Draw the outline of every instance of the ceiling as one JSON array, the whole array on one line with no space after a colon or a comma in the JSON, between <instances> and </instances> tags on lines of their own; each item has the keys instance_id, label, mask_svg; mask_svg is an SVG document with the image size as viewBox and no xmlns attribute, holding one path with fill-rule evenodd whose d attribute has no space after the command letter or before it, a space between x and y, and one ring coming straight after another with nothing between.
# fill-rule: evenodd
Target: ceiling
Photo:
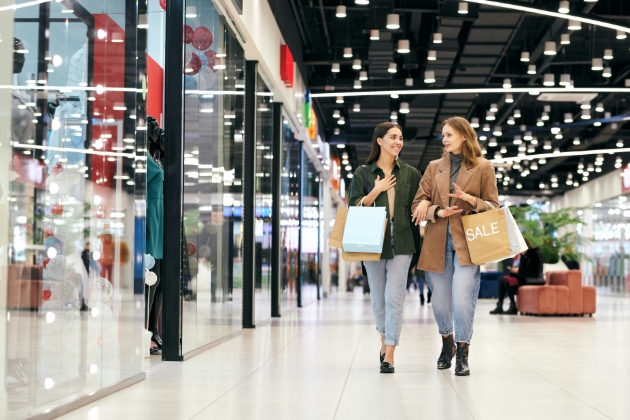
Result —
<instances>
[{"instance_id":1,"label":"ceiling","mask_svg":"<svg viewBox=\"0 0 630 420\"><path fill-rule=\"evenodd\" d=\"M630 38L618 41L615 30L583 24L581 30L568 30L566 19L470 3L468 15L457 14L458 0L370 0L369 5L356 5L354 0L286 0L296 23L300 41L300 68L306 71L307 84L312 93L352 91L360 70L352 69L353 59L360 59L363 71L368 71L368 80L362 82L361 92L397 89L502 88L504 78L509 78L514 87L542 87L545 74L553 74L557 86L561 74L570 74L576 87L623 87L626 78L630 78ZM551 141L551 150L559 148L559 156L548 159L534 170L525 156L519 168L505 165L499 187L502 194L553 196L576 186L565 183L567 174L571 172L576 185L584 182L577 172L581 160L587 166L597 160L595 155L566 157L561 152L600 149L615 149L619 139L630 145L630 126L625 121L592 123L610 111L612 117L630 114L630 106L624 93L594 94L591 120L581 120L581 105L569 96L570 102L552 102L548 96L533 96L526 93L513 93L514 102L506 104L504 93L449 93L445 94L417 95L347 97L342 105L333 98L314 98L313 102L323 136L330 144L346 144L346 149L331 150L348 153L352 171L368 157L373 129L379 122L388 121L391 111L398 111L401 102L409 102L410 113L398 115L406 142L401 156L403 160L423 171L430 161L440 157L443 149L440 138L442 120L456 115L478 119L481 125L478 130L488 157L492 158L505 146L504 156L516 156L519 152L513 137L531 130L539 142L536 146L525 140L529 154L547 152L544 141ZM570 1L571 13L588 15L630 26L630 5L618 0L601 0L594 2ZM613 49L613 59L603 61L611 69L612 77L603 77L603 71L591 71L591 59L604 56L604 49ZM605 154L601 172L590 172L589 180L615 169L617 155L627 164L630 156ZM509 1L555 12L558 8L558 0ZM496 136L497 147L488 146L492 132L483 132L484 123L501 126L502 136ZM386 30L386 16L392 13L400 15L400 29ZM407 54L397 52L398 39L409 39L411 52ZM556 41L557 55L544 55L546 41ZM536 125L546 105L550 106L549 118L542 127ZM492 104L497 104L496 121L486 121L486 113ZM425 70L435 72L435 83L424 83ZM347 6L347 17L335 17L339 4ZM560 123L562 138L557 138L549 129ZM380 29L380 40L370 40L370 29ZM353 58L342 58L344 47L352 47ZM562 33L570 35L570 45L560 45ZM343 127L333 115L337 109L346 121ZM390 62L395 62L398 70L395 74L387 72ZM522 51L530 52L530 62L521 62ZM434 33L442 34L443 42L439 44L433 42ZM507 123L519 109L521 116L511 125ZM340 73L331 72L332 63L340 63ZM435 50L437 60L427 60L429 50ZM527 74L529 64L536 64L536 74ZM564 123L566 113L573 115L574 123ZM595 111L597 103L604 103L604 112ZM354 103L360 103L361 112L353 112ZM410 77L413 85L405 84ZM573 144L577 136L580 144Z\"/></svg>"}]
</instances>

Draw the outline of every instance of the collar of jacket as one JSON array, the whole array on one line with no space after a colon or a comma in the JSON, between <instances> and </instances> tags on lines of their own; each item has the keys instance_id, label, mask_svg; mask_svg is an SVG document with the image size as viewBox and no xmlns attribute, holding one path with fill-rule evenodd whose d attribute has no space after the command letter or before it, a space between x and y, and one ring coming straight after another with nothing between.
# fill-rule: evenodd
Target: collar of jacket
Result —
<instances>
[{"instance_id":1,"label":"collar of jacket","mask_svg":"<svg viewBox=\"0 0 630 420\"><path fill-rule=\"evenodd\" d=\"M449 198L448 196L450 189L450 167L451 163L450 156L441 157L435 178L441 200L443 207L449 206ZM472 167L462 161L456 183L461 189L464 189L472 177ZM460 200L454 199L450 205L455 205Z\"/></svg>"},{"instance_id":2,"label":"collar of jacket","mask_svg":"<svg viewBox=\"0 0 630 420\"><path fill-rule=\"evenodd\" d=\"M368 165L368 167L372 173L376 172L379 168L376 163L376 161L374 161ZM399 170L400 168L400 164L399 159L395 159L395 165Z\"/></svg>"}]
</instances>

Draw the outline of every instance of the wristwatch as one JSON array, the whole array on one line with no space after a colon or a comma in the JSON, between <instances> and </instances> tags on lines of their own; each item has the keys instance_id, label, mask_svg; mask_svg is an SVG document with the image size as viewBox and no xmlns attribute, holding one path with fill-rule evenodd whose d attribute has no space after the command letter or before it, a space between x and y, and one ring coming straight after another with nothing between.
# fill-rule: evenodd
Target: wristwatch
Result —
<instances>
[{"instance_id":1,"label":"wristwatch","mask_svg":"<svg viewBox=\"0 0 630 420\"><path fill-rule=\"evenodd\" d=\"M436 220L439 218L438 212L440 211L440 207L438 206L436 206L436 208L434 212L433 219Z\"/></svg>"}]
</instances>

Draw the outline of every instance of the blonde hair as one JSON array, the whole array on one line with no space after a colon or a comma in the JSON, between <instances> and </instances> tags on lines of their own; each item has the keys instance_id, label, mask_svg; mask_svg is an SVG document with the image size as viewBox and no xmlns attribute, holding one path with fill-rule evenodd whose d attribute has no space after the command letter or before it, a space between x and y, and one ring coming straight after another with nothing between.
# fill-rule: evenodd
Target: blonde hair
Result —
<instances>
[{"instance_id":1,"label":"blonde hair","mask_svg":"<svg viewBox=\"0 0 630 420\"><path fill-rule=\"evenodd\" d=\"M451 127L461 135L465 137L462 147L461 153L462 161L469 166L476 166L478 162L477 158L484 156L475 131L471 126L469 122L464 118L456 116L449 118L442 122L442 127L448 125ZM448 155L445 148L443 155L444 156Z\"/></svg>"}]
</instances>

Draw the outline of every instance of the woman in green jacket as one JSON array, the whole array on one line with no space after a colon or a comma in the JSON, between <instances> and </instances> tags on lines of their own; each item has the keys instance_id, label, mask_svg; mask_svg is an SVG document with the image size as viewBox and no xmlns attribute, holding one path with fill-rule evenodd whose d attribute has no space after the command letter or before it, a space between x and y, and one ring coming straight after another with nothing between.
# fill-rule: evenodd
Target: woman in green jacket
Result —
<instances>
[{"instance_id":1,"label":"woman in green jacket","mask_svg":"<svg viewBox=\"0 0 630 420\"><path fill-rule=\"evenodd\" d=\"M376 328L381 336L380 369L381 373L394 373L394 351L399 342L402 325L403 305L406 292L407 276L413 256L420 250L419 228L412 223L410 209L421 178L420 172L411 166L401 162L398 157L403 146L402 128L396 124L385 122L375 128L372 141L372 149L366 164L356 170L350 186L349 195L350 205L376 206L385 207L390 223L386 232L380 261L364 261L371 293L373 311L376 322ZM365 192L364 177L367 177L367 196Z\"/></svg>"}]
</instances>

